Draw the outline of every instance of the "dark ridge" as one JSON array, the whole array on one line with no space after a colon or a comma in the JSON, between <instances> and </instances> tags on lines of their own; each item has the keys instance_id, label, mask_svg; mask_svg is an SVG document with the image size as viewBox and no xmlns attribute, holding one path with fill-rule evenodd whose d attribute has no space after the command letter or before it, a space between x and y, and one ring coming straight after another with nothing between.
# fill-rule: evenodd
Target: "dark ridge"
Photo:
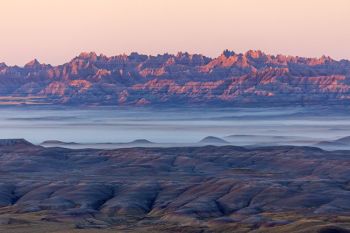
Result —
<instances>
[{"instance_id":1,"label":"dark ridge","mask_svg":"<svg viewBox=\"0 0 350 233\"><path fill-rule=\"evenodd\" d=\"M317 233L350 233L350 231L346 229L338 227L332 226L328 226L326 227L325 227L319 230Z\"/></svg>"},{"instance_id":2,"label":"dark ridge","mask_svg":"<svg viewBox=\"0 0 350 233\"><path fill-rule=\"evenodd\" d=\"M17 145L26 146L34 146L33 144L24 139L0 139L0 146L19 146Z\"/></svg>"},{"instance_id":3,"label":"dark ridge","mask_svg":"<svg viewBox=\"0 0 350 233\"><path fill-rule=\"evenodd\" d=\"M57 140L47 140L43 142L42 141L41 145L53 144L66 145L77 145L80 143L70 142L65 142Z\"/></svg>"},{"instance_id":4,"label":"dark ridge","mask_svg":"<svg viewBox=\"0 0 350 233\"><path fill-rule=\"evenodd\" d=\"M346 136L348 137L344 137L336 140L334 142L346 144L350 144L350 136Z\"/></svg>"}]
</instances>

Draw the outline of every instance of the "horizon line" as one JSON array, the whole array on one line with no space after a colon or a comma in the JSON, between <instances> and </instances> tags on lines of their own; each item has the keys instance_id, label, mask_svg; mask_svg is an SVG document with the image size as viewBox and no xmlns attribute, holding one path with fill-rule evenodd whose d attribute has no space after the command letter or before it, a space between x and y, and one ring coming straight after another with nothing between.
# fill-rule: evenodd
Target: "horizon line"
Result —
<instances>
[{"instance_id":1,"label":"horizon line","mask_svg":"<svg viewBox=\"0 0 350 233\"><path fill-rule=\"evenodd\" d=\"M42 62L37 58L35 57L22 65L15 64L13 65L7 65L7 62L0 61L0 64L4 65L8 67L16 67L23 68L27 65L33 62L37 62L41 65L46 65L54 67L61 66L68 63L76 58L85 55L83 54L90 55L94 55L98 57L104 57L111 58L121 56L130 56L134 54L150 57L155 57L168 55L172 56L176 56L180 54L197 55L203 56L210 59L214 59L219 57L226 52L234 53L231 55L244 55L250 52L259 52L267 56L271 56L275 57L279 56L299 58L306 59L318 59L327 58L337 62L344 61L350 61L350 59L344 58L336 59L328 55L314 56L303 56L287 54L279 53L278 54L268 53L262 50L258 49L250 49L243 52L236 52L233 50L227 49L223 49L221 53L215 57L206 55L201 53L192 53L185 51L179 51L175 53L170 53L168 52L152 54L153 53L140 53L136 51L131 52L127 53L125 52L114 55L107 55L103 53L98 53L94 51L83 51L79 53L79 54L63 63L58 64L54 64Z\"/></svg>"}]
</instances>

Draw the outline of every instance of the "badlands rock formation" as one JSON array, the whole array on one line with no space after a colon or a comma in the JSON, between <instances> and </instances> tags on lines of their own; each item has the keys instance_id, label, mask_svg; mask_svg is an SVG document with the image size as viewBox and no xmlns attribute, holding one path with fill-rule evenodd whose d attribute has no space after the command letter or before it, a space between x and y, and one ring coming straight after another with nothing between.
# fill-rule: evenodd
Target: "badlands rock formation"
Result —
<instances>
[{"instance_id":1,"label":"badlands rock formation","mask_svg":"<svg viewBox=\"0 0 350 233\"><path fill-rule=\"evenodd\" d=\"M218 58L211 58L198 54L179 53L175 55L169 54L151 56L135 53L110 57L93 53L82 53L65 64L57 66L45 65L34 59L23 67L0 64L0 99L2 104L14 104L18 103L37 104L92 105L147 105L180 106L189 105L223 106L250 105L275 106L289 104L301 105L348 104L350 96L350 61L346 60L337 61L325 56L318 58L308 58L278 55L269 55L259 51L251 51L241 54L226 50Z\"/></svg>"}]
</instances>

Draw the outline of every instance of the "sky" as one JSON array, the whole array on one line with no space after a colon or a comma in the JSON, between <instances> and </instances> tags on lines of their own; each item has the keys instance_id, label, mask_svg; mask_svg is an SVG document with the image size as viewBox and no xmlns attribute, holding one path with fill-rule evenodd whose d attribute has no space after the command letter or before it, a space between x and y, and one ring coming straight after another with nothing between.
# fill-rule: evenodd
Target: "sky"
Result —
<instances>
[{"instance_id":1,"label":"sky","mask_svg":"<svg viewBox=\"0 0 350 233\"><path fill-rule=\"evenodd\" d=\"M199 53L212 57L217 57L225 48L238 52L244 52L250 49L261 50L267 53L317 57L328 55L336 59L350 59L350 0L344 0L48 0L0 0L0 61L10 65L22 65L35 58L41 62L55 65L65 63L82 52L94 51L98 54L113 55L135 52L155 55L161 53L176 53L180 51L186 51L192 53Z\"/></svg>"}]
</instances>

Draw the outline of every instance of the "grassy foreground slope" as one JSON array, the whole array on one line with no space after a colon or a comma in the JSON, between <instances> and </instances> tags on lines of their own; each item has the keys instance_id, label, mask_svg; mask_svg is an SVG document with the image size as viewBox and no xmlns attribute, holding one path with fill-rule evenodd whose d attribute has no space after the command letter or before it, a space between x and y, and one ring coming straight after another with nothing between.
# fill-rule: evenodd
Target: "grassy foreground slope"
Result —
<instances>
[{"instance_id":1,"label":"grassy foreground slope","mask_svg":"<svg viewBox=\"0 0 350 233\"><path fill-rule=\"evenodd\" d=\"M22 140L1 140L0 145L0 232L270 232L346 232L350 227L350 166L349 151L337 151L331 152L309 147L270 147L251 149L230 146L218 147L211 146L191 148L133 148L113 150L93 150L89 149L75 150L34 146Z\"/></svg>"}]
</instances>

